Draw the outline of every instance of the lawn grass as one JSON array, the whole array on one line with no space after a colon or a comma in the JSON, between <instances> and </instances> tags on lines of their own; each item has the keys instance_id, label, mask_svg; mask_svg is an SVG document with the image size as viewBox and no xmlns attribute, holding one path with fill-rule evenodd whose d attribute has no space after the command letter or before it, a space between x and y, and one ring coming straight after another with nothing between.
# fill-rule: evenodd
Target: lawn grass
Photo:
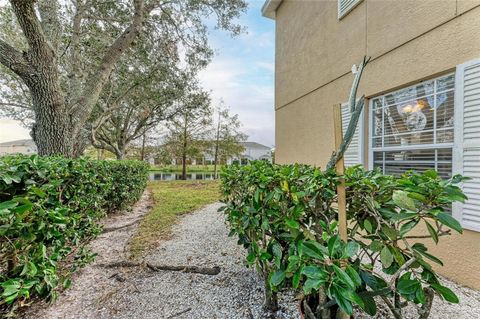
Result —
<instances>
[{"instance_id":1,"label":"lawn grass","mask_svg":"<svg viewBox=\"0 0 480 319\"><path fill-rule=\"evenodd\" d=\"M150 182L148 186L153 195L154 207L150 212L146 214L140 224L136 234L131 241L129 247L132 257L139 257L146 251L154 247L157 242L161 239L167 238L170 234L171 227L180 215L192 212L206 205L220 200L219 181L156 181Z\"/></svg>"}]
</instances>

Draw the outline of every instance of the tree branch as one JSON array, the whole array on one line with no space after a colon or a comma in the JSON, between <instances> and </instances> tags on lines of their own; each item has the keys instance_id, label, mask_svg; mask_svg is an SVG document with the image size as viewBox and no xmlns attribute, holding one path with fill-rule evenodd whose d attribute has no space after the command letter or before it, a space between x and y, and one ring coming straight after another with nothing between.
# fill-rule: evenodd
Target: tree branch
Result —
<instances>
[{"instance_id":1,"label":"tree branch","mask_svg":"<svg viewBox=\"0 0 480 319\"><path fill-rule=\"evenodd\" d=\"M45 36L35 11L34 5L35 1L33 0L10 0L12 7L18 22L22 30L31 52L27 52L27 55L31 58L53 59L53 50L49 44Z\"/></svg>"},{"instance_id":2,"label":"tree branch","mask_svg":"<svg viewBox=\"0 0 480 319\"><path fill-rule=\"evenodd\" d=\"M338 149L332 155L327 165L327 170L332 169L341 158L342 158L352 139L356 130L360 116L364 106L364 96L361 97L359 101L356 101L356 96L361 77L364 69L370 60L370 58L364 57L359 69L355 75L351 90L349 101L349 110L351 114L350 120L342 141Z\"/></svg>"},{"instance_id":3,"label":"tree branch","mask_svg":"<svg viewBox=\"0 0 480 319\"><path fill-rule=\"evenodd\" d=\"M77 121L75 131L79 130L83 125L90 115L92 110L95 105L108 78L113 69L115 64L120 58L124 52L133 42L140 33L143 21L145 16L148 12L146 12L143 0L134 0L135 12L131 23L124 31L114 42L107 51L104 56L100 65L94 75L89 78L81 95L73 104L73 116Z\"/></svg>"},{"instance_id":4,"label":"tree branch","mask_svg":"<svg viewBox=\"0 0 480 319\"><path fill-rule=\"evenodd\" d=\"M22 53L1 39L0 40L0 63L12 71L19 76L23 78L29 76L31 67L28 62L24 57Z\"/></svg>"}]
</instances>

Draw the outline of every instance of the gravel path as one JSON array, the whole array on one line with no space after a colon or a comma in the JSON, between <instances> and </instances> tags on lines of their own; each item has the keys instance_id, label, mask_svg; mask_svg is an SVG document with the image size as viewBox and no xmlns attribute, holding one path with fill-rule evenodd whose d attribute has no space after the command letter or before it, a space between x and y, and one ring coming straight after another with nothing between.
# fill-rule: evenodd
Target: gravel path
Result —
<instances>
[{"instance_id":1,"label":"gravel path","mask_svg":"<svg viewBox=\"0 0 480 319\"><path fill-rule=\"evenodd\" d=\"M262 307L263 296L262 281L252 269L248 269L243 265L244 249L237 245L235 238L229 238L222 214L217 212L220 204L212 204L192 214L185 215L173 229L174 237L161 243L159 247L145 257L144 263L209 267L220 266L222 271L216 276L169 271L152 272L145 267L127 267L105 268L98 265L124 260L128 257L123 249L135 229L134 226L106 233L92 243L92 247L101 255L96 262L75 275L72 288L65 292L56 303L48 307L43 304L43 310L36 306L28 318L42 319L53 318L126 318L165 319L170 318L187 319L240 318L251 319L264 318ZM431 318L480 319L480 292L458 286L450 282L444 283L457 292L461 301L461 305L452 305L444 302L437 298L432 308ZM118 217L117 221L107 223L109 228L128 224L142 216L151 204L146 194L141 202L136 206L133 213ZM298 319L293 293L281 297L282 313L277 314L277 318ZM376 318L390 318L390 313L381 310ZM406 313L415 314L415 310L411 309ZM364 315L357 318L369 318ZM129 221L124 220L128 215Z\"/></svg>"}]
</instances>

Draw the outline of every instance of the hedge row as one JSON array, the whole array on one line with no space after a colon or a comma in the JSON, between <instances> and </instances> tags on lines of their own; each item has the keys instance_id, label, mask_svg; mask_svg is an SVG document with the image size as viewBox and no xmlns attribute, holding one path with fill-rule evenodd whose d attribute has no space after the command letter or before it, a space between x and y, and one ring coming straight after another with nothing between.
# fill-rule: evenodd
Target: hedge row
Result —
<instances>
[{"instance_id":1,"label":"hedge row","mask_svg":"<svg viewBox=\"0 0 480 319\"><path fill-rule=\"evenodd\" d=\"M451 230L462 232L460 224L450 215L449 210L452 203L466 198L457 184L465 179L459 175L449 180L442 180L434 170L421 173L410 172L400 176L387 176L378 171L366 171L359 167L347 169L345 177L347 199L348 241L344 242L339 237L337 223L337 187L340 177L332 171L323 172L314 167L303 165L273 165L262 161L243 166L234 165L223 169L221 175L225 206L221 209L226 213L232 235L238 236L240 244L247 248L246 264L256 267L264 275L267 306L273 309L277 307L276 292L285 287L300 290L304 296L302 305L306 318L326 318L335 317L336 308L351 315L355 304L372 316L376 311L376 295L390 301L392 316L401 319L402 307L407 301L417 304L424 318L428 317L434 293L453 303L459 301L451 290L441 285L431 263L443 264L438 258L430 254L421 240L429 239L433 243L437 243L440 237L450 234ZM426 230L419 235L416 226L422 223Z\"/></svg>"},{"instance_id":2,"label":"hedge row","mask_svg":"<svg viewBox=\"0 0 480 319\"><path fill-rule=\"evenodd\" d=\"M58 287L70 285L69 274L95 257L83 246L87 241L99 234L101 228L97 223L98 219L107 213L127 207L139 199L146 185L148 168L147 164L135 161L94 161L87 159L67 159L59 157L17 156L0 157L0 308L5 310L24 303L33 294L49 299L56 298Z\"/></svg>"}]
</instances>

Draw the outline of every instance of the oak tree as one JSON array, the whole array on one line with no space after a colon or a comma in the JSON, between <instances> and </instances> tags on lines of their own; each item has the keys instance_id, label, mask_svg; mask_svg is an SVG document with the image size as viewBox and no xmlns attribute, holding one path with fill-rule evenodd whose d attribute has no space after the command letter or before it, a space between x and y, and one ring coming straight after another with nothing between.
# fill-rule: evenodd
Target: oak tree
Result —
<instances>
[{"instance_id":1,"label":"oak tree","mask_svg":"<svg viewBox=\"0 0 480 319\"><path fill-rule=\"evenodd\" d=\"M162 43L173 43L176 49L183 52L186 60L193 57L204 56L206 64L211 54L207 41L205 19L215 17L218 27L237 34L241 28L232 21L246 8L245 0L130 0L107 1L86 0L58 1L54 0L10 0L10 5L2 8L1 17L8 24L0 30L0 75L7 77L0 82L1 86L16 83L0 90L2 97L1 101L12 110L23 110L34 115L31 133L41 155L61 154L65 156L74 156L82 153L88 131L84 130L115 67L122 58L132 53L132 45L148 37ZM15 99L11 95L17 95L19 99Z\"/></svg>"}]
</instances>

